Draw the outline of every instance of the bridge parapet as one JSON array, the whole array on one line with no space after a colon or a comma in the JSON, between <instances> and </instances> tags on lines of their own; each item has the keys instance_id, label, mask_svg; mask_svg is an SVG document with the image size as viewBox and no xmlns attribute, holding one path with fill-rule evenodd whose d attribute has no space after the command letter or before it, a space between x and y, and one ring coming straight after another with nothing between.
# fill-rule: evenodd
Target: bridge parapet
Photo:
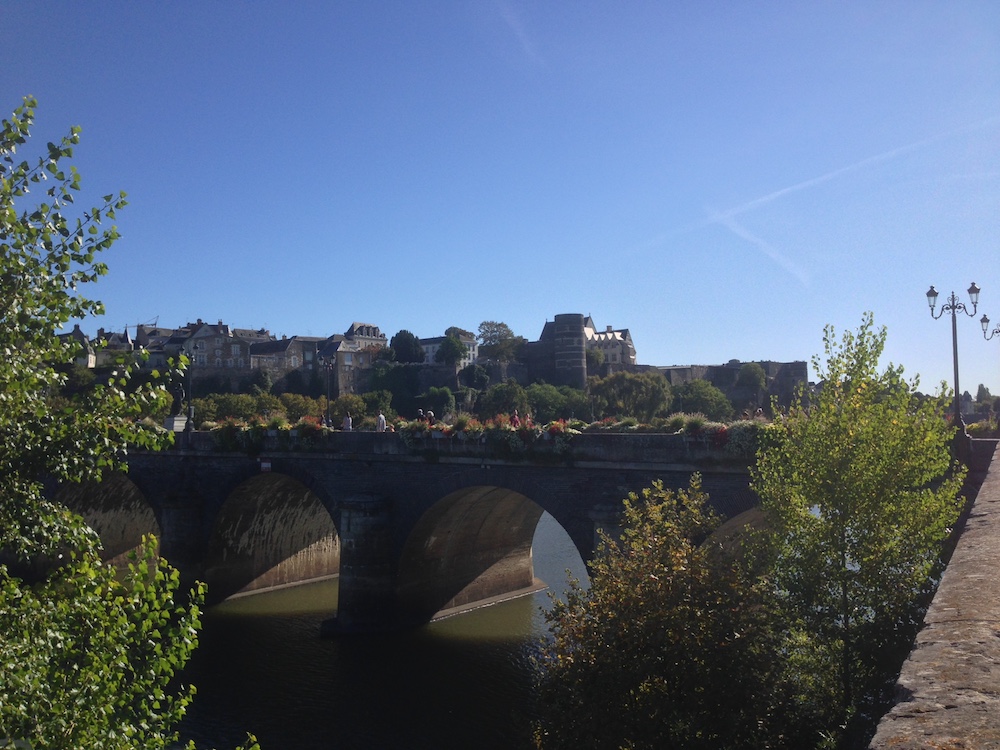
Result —
<instances>
[{"instance_id":1,"label":"bridge parapet","mask_svg":"<svg viewBox=\"0 0 1000 750\"><path fill-rule=\"evenodd\" d=\"M1000 580L996 575L1000 560L1000 473L997 469L997 441L977 440L972 441L972 463L970 474L983 473L973 483L974 500L957 532L958 539L910 655L901 670L896 687L896 705L883 717L870 744L870 750L928 750L944 748L999 748L1000 742Z\"/></svg>"},{"instance_id":2,"label":"bridge parapet","mask_svg":"<svg viewBox=\"0 0 1000 750\"><path fill-rule=\"evenodd\" d=\"M397 433L335 432L303 438L287 434L268 434L263 432L238 439L221 439L217 433L197 432L178 436L176 449L200 452L234 452L256 456L280 452L333 454L357 456L413 456L432 461L449 457L521 462L545 465L596 462L624 465L710 465L714 467L730 466L744 472L753 454L742 455L727 445L718 445L710 439L683 434L647 433L588 433L565 436L541 435L527 441L511 431L510 436L486 435L471 439L460 436L430 435L419 437Z\"/></svg>"}]
</instances>

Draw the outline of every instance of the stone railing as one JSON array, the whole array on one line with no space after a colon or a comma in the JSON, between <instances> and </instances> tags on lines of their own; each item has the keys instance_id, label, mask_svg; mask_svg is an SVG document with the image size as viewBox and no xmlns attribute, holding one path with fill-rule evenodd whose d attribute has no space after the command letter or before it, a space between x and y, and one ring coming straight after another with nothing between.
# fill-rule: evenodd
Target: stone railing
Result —
<instances>
[{"instance_id":1,"label":"stone railing","mask_svg":"<svg viewBox=\"0 0 1000 750\"><path fill-rule=\"evenodd\" d=\"M541 435L527 443L512 432L507 435L485 434L474 438L428 434L418 437L396 433L354 432L332 432L303 437L288 431L262 431L226 436L210 432L178 433L175 446L177 450L243 452L253 455L281 452L301 452L356 455L413 456L427 459L468 458L548 463L612 462L622 464L709 464L741 466L745 470L749 457L736 454L725 446L716 446L712 440L681 434L645 433L587 433L570 435Z\"/></svg>"},{"instance_id":2,"label":"stone railing","mask_svg":"<svg viewBox=\"0 0 1000 750\"><path fill-rule=\"evenodd\" d=\"M982 750L1000 747L1000 461L996 461L996 441L975 440L970 463L973 493L978 482L982 482L958 532L958 539L910 655L903 666L896 686L897 704L882 718L869 750Z\"/></svg>"}]
</instances>

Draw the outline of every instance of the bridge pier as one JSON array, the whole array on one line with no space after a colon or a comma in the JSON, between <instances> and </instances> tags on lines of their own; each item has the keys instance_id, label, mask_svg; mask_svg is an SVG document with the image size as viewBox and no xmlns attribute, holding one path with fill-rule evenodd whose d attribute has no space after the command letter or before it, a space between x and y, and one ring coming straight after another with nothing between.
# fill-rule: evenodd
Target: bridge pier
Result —
<instances>
[{"instance_id":1,"label":"bridge pier","mask_svg":"<svg viewBox=\"0 0 1000 750\"><path fill-rule=\"evenodd\" d=\"M393 559L390 528L390 502L385 498L370 496L356 496L344 499L339 506L339 529L341 544L341 555L337 617L323 623L322 634L330 635L369 632L391 629L398 624L395 597L395 570L391 563Z\"/></svg>"}]
</instances>

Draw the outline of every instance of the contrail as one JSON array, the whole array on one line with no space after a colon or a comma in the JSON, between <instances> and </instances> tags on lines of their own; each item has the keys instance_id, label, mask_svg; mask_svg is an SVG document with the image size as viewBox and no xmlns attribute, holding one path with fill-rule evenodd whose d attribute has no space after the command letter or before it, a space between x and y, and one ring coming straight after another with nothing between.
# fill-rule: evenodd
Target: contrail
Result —
<instances>
[{"instance_id":1,"label":"contrail","mask_svg":"<svg viewBox=\"0 0 1000 750\"><path fill-rule=\"evenodd\" d=\"M790 186L752 200L721 213L715 213L708 223L718 223L722 218L741 214L790 194L827 182L843 175L871 165L893 159L903 154L924 148L937 142L948 139L960 134L984 128L1000 122L1000 115L982 121L978 123L896 148L861 160L848 166L842 167L817 177Z\"/></svg>"},{"instance_id":2,"label":"contrail","mask_svg":"<svg viewBox=\"0 0 1000 750\"><path fill-rule=\"evenodd\" d=\"M731 213L726 215L714 215L711 223L718 223L731 231L737 236L760 249L764 254L796 278L805 286L809 281L809 276L801 267L777 251L771 244L751 233L737 221Z\"/></svg>"},{"instance_id":3,"label":"contrail","mask_svg":"<svg viewBox=\"0 0 1000 750\"><path fill-rule=\"evenodd\" d=\"M828 182L844 175L878 163L885 162L904 154L922 149L937 142L948 139L960 134L985 128L1000 122L1000 117L992 117L969 126L908 144L870 157L757 198L722 212L712 211L703 225L717 224L726 228L738 237L755 246L771 259L806 285L809 279L805 271L779 253L776 249L764 240L750 233L741 225L735 221L735 217L794 193Z\"/></svg>"}]
</instances>

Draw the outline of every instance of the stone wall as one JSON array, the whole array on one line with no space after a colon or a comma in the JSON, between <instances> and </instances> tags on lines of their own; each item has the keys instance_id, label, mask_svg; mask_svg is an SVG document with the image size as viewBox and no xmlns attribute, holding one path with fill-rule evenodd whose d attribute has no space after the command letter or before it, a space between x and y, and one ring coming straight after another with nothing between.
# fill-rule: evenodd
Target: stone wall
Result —
<instances>
[{"instance_id":1,"label":"stone wall","mask_svg":"<svg viewBox=\"0 0 1000 750\"><path fill-rule=\"evenodd\" d=\"M1000 468L986 474L968 513L956 545L909 658L904 664L896 686L897 703L882 719L869 750L947 750L1000 748ZM973 441L972 487L982 472L976 460L986 447L993 446L992 465L1000 467L996 459L996 441Z\"/></svg>"}]
</instances>

